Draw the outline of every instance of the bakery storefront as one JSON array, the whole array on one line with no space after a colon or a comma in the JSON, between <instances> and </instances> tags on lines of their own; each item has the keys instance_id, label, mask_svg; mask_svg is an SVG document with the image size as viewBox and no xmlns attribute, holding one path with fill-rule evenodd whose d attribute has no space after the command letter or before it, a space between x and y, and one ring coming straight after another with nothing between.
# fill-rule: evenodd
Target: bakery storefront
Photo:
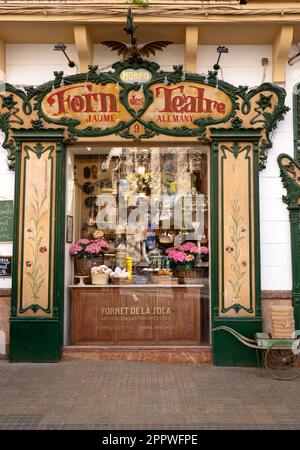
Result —
<instances>
[{"instance_id":1,"label":"bakery storefront","mask_svg":"<svg viewBox=\"0 0 300 450\"><path fill-rule=\"evenodd\" d=\"M70 170L76 169L74 177L68 177L68 192L72 193L67 206L70 221L75 220L75 242L70 248L70 253L73 257L75 274L83 274L82 283L71 287L71 343L77 345L98 344L103 345L192 345L209 344L209 260L207 177L207 153L205 148L189 146L171 147L166 143L162 145L142 145L110 147L104 146L90 147L86 150L76 146L69 151ZM92 283L89 287L80 287L83 282Z\"/></svg>"},{"instance_id":2,"label":"bakery storefront","mask_svg":"<svg viewBox=\"0 0 300 450\"><path fill-rule=\"evenodd\" d=\"M242 86L236 87L218 79L217 70L204 75L184 73L182 66L175 66L172 72L163 72L156 63L137 58L129 58L114 64L110 72L99 72L98 66L90 66L88 73L64 77L63 72L54 72L54 79L39 87L22 90L7 85L2 97L1 127L11 162L15 164L15 206L12 309L10 323L10 361L59 361L64 348L95 349L125 356L140 351L147 355L168 351L196 358L206 349L212 349L214 364L252 364L256 355L225 333L212 334L213 326L227 325L250 337L261 328L259 214L259 170L266 165L267 150L271 147L270 134L286 111L284 104L285 92L281 87L266 83L252 90Z\"/></svg>"}]
</instances>

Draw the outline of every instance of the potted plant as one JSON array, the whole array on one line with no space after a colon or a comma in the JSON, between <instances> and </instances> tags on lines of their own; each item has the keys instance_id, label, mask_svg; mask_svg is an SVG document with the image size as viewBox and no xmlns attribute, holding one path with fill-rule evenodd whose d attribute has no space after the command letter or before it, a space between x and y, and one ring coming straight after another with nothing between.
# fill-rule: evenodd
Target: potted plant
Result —
<instances>
[{"instance_id":1,"label":"potted plant","mask_svg":"<svg viewBox=\"0 0 300 450\"><path fill-rule=\"evenodd\" d=\"M200 249L200 257L202 262L208 262L209 260L209 248L206 246L201 246Z\"/></svg>"},{"instance_id":2,"label":"potted plant","mask_svg":"<svg viewBox=\"0 0 300 450\"><path fill-rule=\"evenodd\" d=\"M104 260L104 251L108 250L109 246L108 242L102 238L97 239L80 239L74 244L70 248L70 252L71 256L74 256L75 270L75 275L86 275L90 276L92 267L99 266L103 264Z\"/></svg>"},{"instance_id":3,"label":"potted plant","mask_svg":"<svg viewBox=\"0 0 300 450\"><path fill-rule=\"evenodd\" d=\"M199 272L196 266L197 262L199 262L201 257L200 254L201 250L197 245L192 242L187 242L183 244L179 244L175 247L172 247L167 250L167 253L171 268L179 279L180 284L196 284L199 280Z\"/></svg>"}]
</instances>

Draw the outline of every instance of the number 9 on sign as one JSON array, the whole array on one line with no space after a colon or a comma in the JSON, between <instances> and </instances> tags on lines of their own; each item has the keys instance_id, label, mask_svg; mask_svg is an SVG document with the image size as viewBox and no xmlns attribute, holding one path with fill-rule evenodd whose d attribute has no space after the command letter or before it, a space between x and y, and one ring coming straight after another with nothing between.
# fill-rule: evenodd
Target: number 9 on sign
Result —
<instances>
[{"instance_id":1,"label":"number 9 on sign","mask_svg":"<svg viewBox=\"0 0 300 450\"><path fill-rule=\"evenodd\" d=\"M133 129L135 133L139 133L140 131L140 127L139 123L135 123L133 126Z\"/></svg>"}]
</instances>

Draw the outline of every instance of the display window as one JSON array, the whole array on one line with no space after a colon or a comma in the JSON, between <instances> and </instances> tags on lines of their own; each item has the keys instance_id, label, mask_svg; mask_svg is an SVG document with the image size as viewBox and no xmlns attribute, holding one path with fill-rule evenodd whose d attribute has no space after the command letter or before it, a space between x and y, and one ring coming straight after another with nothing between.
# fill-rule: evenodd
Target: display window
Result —
<instances>
[{"instance_id":1,"label":"display window","mask_svg":"<svg viewBox=\"0 0 300 450\"><path fill-rule=\"evenodd\" d=\"M145 316L173 315L179 317L182 311L172 302L176 296L186 302L187 312L193 307L192 302L197 303L195 325L198 329L193 339L194 344L209 341L209 248L208 153L205 148L185 147L102 147L71 150L71 162L73 169L73 180L69 184L72 194L68 212L74 226L73 241L69 248L69 261L76 281L74 285L106 288L119 287L121 303L116 306L114 300L102 306L102 316L132 315L130 307L122 311L127 293L135 287L139 293L145 287L152 300L141 309ZM159 303L172 296L172 301L165 305ZM189 339L183 338L183 342L189 343ZM176 336L176 341L180 342L180 336ZM158 297L156 302L153 295Z\"/></svg>"}]
</instances>

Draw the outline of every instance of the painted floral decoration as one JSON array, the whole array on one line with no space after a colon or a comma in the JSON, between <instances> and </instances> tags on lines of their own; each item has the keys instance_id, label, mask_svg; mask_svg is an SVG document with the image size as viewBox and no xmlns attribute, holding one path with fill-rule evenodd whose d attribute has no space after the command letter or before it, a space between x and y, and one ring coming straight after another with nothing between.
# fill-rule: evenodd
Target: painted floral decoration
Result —
<instances>
[{"instance_id":1,"label":"painted floral decoration","mask_svg":"<svg viewBox=\"0 0 300 450\"><path fill-rule=\"evenodd\" d=\"M231 270L230 279L228 280L232 290L232 304L238 304L241 302L241 293L247 272L248 262L242 257L243 251L243 242L246 236L246 228L244 224L244 219L242 215L240 205L242 200L239 198L239 194L237 191L232 201L232 211L231 218L232 222L230 226L230 245L226 245L225 250L231 256L231 262L230 266Z\"/></svg>"},{"instance_id":2,"label":"painted floral decoration","mask_svg":"<svg viewBox=\"0 0 300 450\"><path fill-rule=\"evenodd\" d=\"M46 238L44 228L42 221L47 212L46 204L47 194L46 190L40 192L37 187L34 187L33 199L31 203L32 213L29 221L29 225L26 229L27 233L26 239L27 238L31 252L31 259L25 261L25 276L31 288L32 293L31 298L34 303L38 302L40 298L40 292L45 282L45 274L42 255L48 251L47 247L42 243Z\"/></svg>"},{"instance_id":3,"label":"painted floral decoration","mask_svg":"<svg viewBox=\"0 0 300 450\"><path fill-rule=\"evenodd\" d=\"M79 239L76 243L71 246L70 251L71 255L77 258L90 258L97 257L103 254L103 252L107 250L109 246L108 242L102 238L92 240L86 239Z\"/></svg>"}]
</instances>

